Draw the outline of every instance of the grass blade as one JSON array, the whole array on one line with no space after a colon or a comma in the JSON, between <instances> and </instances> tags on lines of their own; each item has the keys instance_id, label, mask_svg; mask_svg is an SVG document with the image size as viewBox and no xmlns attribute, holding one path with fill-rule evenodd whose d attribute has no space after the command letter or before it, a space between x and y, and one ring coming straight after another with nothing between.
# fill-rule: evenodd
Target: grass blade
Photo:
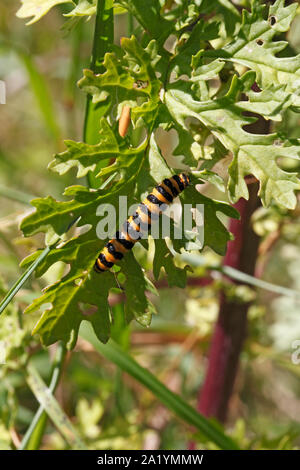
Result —
<instances>
[{"instance_id":1,"label":"grass blade","mask_svg":"<svg viewBox=\"0 0 300 470\"><path fill-rule=\"evenodd\" d=\"M13 50L23 64L26 70L33 94L45 123L45 128L49 131L56 142L60 142L60 130L57 121L57 117L54 110L53 103L49 90L47 82L36 66L35 62L32 58L21 45L13 43L12 41L6 39L4 36L0 35L0 46L8 50Z\"/></svg>"},{"instance_id":2,"label":"grass blade","mask_svg":"<svg viewBox=\"0 0 300 470\"><path fill-rule=\"evenodd\" d=\"M0 184L0 196L19 202L25 205L30 205L30 201L36 197L34 196L15 189L6 187Z\"/></svg>"},{"instance_id":3,"label":"grass blade","mask_svg":"<svg viewBox=\"0 0 300 470\"><path fill-rule=\"evenodd\" d=\"M35 450L39 449L42 437L44 433L47 421L47 414L42 405L41 404L37 411L32 420L28 429L23 437L19 450ZM62 371L64 360L66 353L66 349L63 343L59 343L57 349L54 361L52 367L52 373L50 382L49 387L50 392L54 393L59 381Z\"/></svg>"},{"instance_id":4,"label":"grass blade","mask_svg":"<svg viewBox=\"0 0 300 470\"><path fill-rule=\"evenodd\" d=\"M27 382L36 398L56 427L73 449L84 450L87 448L78 435L75 429L67 416L61 408L54 396L52 395L51 391L43 381L34 367L30 363L27 367Z\"/></svg>"},{"instance_id":5,"label":"grass blade","mask_svg":"<svg viewBox=\"0 0 300 470\"><path fill-rule=\"evenodd\" d=\"M46 81L38 69L31 57L27 54L18 48L16 51L20 59L23 63L26 69L28 75L32 90L39 108L44 120L46 129L48 129L57 143L60 139L60 131L59 127L57 123L57 118L54 111L53 106L52 100L48 89L48 85Z\"/></svg>"},{"instance_id":6,"label":"grass blade","mask_svg":"<svg viewBox=\"0 0 300 470\"><path fill-rule=\"evenodd\" d=\"M13 50L23 64L26 70L33 94L45 123L45 127L50 133L57 143L60 141L60 131L55 113L51 96L49 90L47 82L39 70L31 56L26 51L23 47L8 40L2 36L0 36L0 45L5 48Z\"/></svg>"},{"instance_id":7,"label":"grass blade","mask_svg":"<svg viewBox=\"0 0 300 470\"><path fill-rule=\"evenodd\" d=\"M1 314L17 293L35 270L38 265L44 260L51 250L55 248L62 239L58 235L56 239L51 246L47 246L42 252L38 258L30 265L20 277L11 288L3 299L0 304L0 314ZM70 228L78 221L80 217L78 217L69 224L64 233L67 233Z\"/></svg>"},{"instance_id":8,"label":"grass blade","mask_svg":"<svg viewBox=\"0 0 300 470\"><path fill-rule=\"evenodd\" d=\"M15 283L11 288L3 299L0 304L0 314L4 311L7 306L12 300L17 293L22 287L34 271L39 264L41 263L51 250L53 247L47 246L40 255L25 271Z\"/></svg>"}]
</instances>

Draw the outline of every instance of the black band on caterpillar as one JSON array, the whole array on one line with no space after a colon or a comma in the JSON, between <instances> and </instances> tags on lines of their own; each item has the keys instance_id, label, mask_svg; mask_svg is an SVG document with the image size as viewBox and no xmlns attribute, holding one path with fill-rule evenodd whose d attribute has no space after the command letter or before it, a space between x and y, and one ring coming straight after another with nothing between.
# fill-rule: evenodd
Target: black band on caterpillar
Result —
<instances>
[{"instance_id":1,"label":"black band on caterpillar","mask_svg":"<svg viewBox=\"0 0 300 470\"><path fill-rule=\"evenodd\" d=\"M184 184L178 175L174 175L172 178L175 180L178 185L178 186L181 192L182 191L186 188L185 187Z\"/></svg>"},{"instance_id":2,"label":"black band on caterpillar","mask_svg":"<svg viewBox=\"0 0 300 470\"><path fill-rule=\"evenodd\" d=\"M169 187L172 192L172 193L174 197L178 196L179 192L174 186L171 181L171 180L167 178L163 180L163 183L168 187Z\"/></svg>"},{"instance_id":3,"label":"black band on caterpillar","mask_svg":"<svg viewBox=\"0 0 300 470\"><path fill-rule=\"evenodd\" d=\"M115 264L112 262L107 261L105 255L101 252L99 256L100 262L105 266L108 268L110 268Z\"/></svg>"},{"instance_id":4,"label":"black band on caterpillar","mask_svg":"<svg viewBox=\"0 0 300 470\"><path fill-rule=\"evenodd\" d=\"M94 269L97 273L101 273L106 271L105 270L100 268L98 265L98 259L97 259L94 265Z\"/></svg>"},{"instance_id":5,"label":"black band on caterpillar","mask_svg":"<svg viewBox=\"0 0 300 470\"><path fill-rule=\"evenodd\" d=\"M117 231L115 235L105 246L99 255L95 263L94 268L96 272L101 273L106 271L113 266L116 261L122 259L127 250L132 249L136 241L142 238L143 232L150 228L152 220L157 220L160 214L168 205L172 203L173 199L190 184L190 179L188 175L182 173L178 175L174 175L170 178L165 178L161 184L156 186L143 202L139 204L137 211L124 223L121 232ZM148 218L148 223L144 220Z\"/></svg>"},{"instance_id":6,"label":"black band on caterpillar","mask_svg":"<svg viewBox=\"0 0 300 470\"><path fill-rule=\"evenodd\" d=\"M150 229L151 227L151 223L147 223L142 221L140 215L136 212L135 212L132 217L132 218L137 225L139 226L141 231L146 231Z\"/></svg>"},{"instance_id":7,"label":"black band on caterpillar","mask_svg":"<svg viewBox=\"0 0 300 470\"><path fill-rule=\"evenodd\" d=\"M123 226L124 232L128 234L131 239L137 241L142 237L142 234L132 226L130 222L127 220L124 224Z\"/></svg>"},{"instance_id":8,"label":"black band on caterpillar","mask_svg":"<svg viewBox=\"0 0 300 470\"><path fill-rule=\"evenodd\" d=\"M116 250L116 249L113 243L115 241L113 240L106 244L106 246L110 254L114 256L115 258L119 260L123 258L124 255Z\"/></svg>"},{"instance_id":9,"label":"black band on caterpillar","mask_svg":"<svg viewBox=\"0 0 300 470\"><path fill-rule=\"evenodd\" d=\"M135 244L125 238L122 232L117 231L115 235L116 240L128 250L130 250L134 245Z\"/></svg>"},{"instance_id":10,"label":"black band on caterpillar","mask_svg":"<svg viewBox=\"0 0 300 470\"><path fill-rule=\"evenodd\" d=\"M152 203L156 205L160 206L165 203L164 202L159 200L158 198L151 193L147 196L147 200L148 200Z\"/></svg>"},{"instance_id":11,"label":"black band on caterpillar","mask_svg":"<svg viewBox=\"0 0 300 470\"><path fill-rule=\"evenodd\" d=\"M158 214L151 212L147 205L143 203L142 203L138 206L144 214L148 215L149 218L154 221L158 219L159 218L159 214Z\"/></svg>"},{"instance_id":12,"label":"black band on caterpillar","mask_svg":"<svg viewBox=\"0 0 300 470\"><path fill-rule=\"evenodd\" d=\"M182 173L181 176L182 177L184 181L185 187L189 185L190 181L190 179L187 174Z\"/></svg>"},{"instance_id":13,"label":"black band on caterpillar","mask_svg":"<svg viewBox=\"0 0 300 470\"><path fill-rule=\"evenodd\" d=\"M172 203L173 199L173 197L160 185L159 185L154 188L170 203Z\"/></svg>"}]
</instances>

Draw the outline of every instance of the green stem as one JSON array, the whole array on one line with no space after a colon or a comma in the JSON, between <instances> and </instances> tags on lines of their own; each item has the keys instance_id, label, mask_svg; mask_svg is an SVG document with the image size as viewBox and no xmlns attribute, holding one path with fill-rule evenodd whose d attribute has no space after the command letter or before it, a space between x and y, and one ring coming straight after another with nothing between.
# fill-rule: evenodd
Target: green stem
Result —
<instances>
[{"instance_id":1,"label":"green stem","mask_svg":"<svg viewBox=\"0 0 300 470\"><path fill-rule=\"evenodd\" d=\"M105 54L113 42L114 37L113 10L113 0L99 0L97 6L97 10L91 62L91 68L95 73L99 73L102 69L102 65ZM20 450L25 449L38 449L47 423L47 415L42 404L37 411L24 437L20 446ZM84 140L88 143L96 143L98 139L99 120L104 114L103 106L97 106L92 103L91 96L88 95L87 100L84 128ZM27 269L10 290L0 304L0 315L6 307L21 288L37 267L57 244L60 240L60 237L52 246L46 247L38 258ZM58 347L56 357L53 364L53 368L51 380L49 387L53 394L58 384L61 373L66 350L64 345L61 342ZM9 197L24 203L29 203L29 197L25 197L19 192L15 192L9 191ZM89 186L95 186L95 179L91 173L89 176ZM3 195L8 196L8 192L5 188Z\"/></svg>"},{"instance_id":2,"label":"green stem","mask_svg":"<svg viewBox=\"0 0 300 470\"><path fill-rule=\"evenodd\" d=\"M47 246L42 252L38 258L30 265L20 277L11 288L3 299L0 304L0 315L4 311L7 306L22 287L41 262L46 258L50 251L56 247L58 243L62 240L62 237L57 236L56 240L51 246ZM65 233L78 221L78 217L72 221L66 229Z\"/></svg>"},{"instance_id":3,"label":"green stem","mask_svg":"<svg viewBox=\"0 0 300 470\"><path fill-rule=\"evenodd\" d=\"M25 271L12 287L8 292L0 304L0 314L1 314L17 293L22 287L34 271L39 264L45 259L49 252L53 249L56 244L51 246L49 246L45 248L41 254Z\"/></svg>"},{"instance_id":4,"label":"green stem","mask_svg":"<svg viewBox=\"0 0 300 470\"><path fill-rule=\"evenodd\" d=\"M128 35L130 38L133 33L134 25L134 19L132 14L129 10L127 14L127 25Z\"/></svg>"},{"instance_id":5,"label":"green stem","mask_svg":"<svg viewBox=\"0 0 300 470\"><path fill-rule=\"evenodd\" d=\"M113 0L99 0L97 4L97 8L93 46L92 50L91 67L95 73L99 73L102 68L103 59L105 54L113 42L114 34L113 11ZM84 140L88 143L94 144L98 141L99 122L100 118L104 114L103 110L103 106L97 106L92 103L91 96L88 94L84 130ZM0 315L6 307L21 288L37 267L45 258L48 254L57 244L60 240L60 238L50 247L46 247L38 258L27 269L11 288L0 304ZM17 191L8 190L5 188L3 195L8 196L24 203L29 203L29 197ZM89 186L94 187L96 186L94 174L90 173L88 177Z\"/></svg>"},{"instance_id":6,"label":"green stem","mask_svg":"<svg viewBox=\"0 0 300 470\"><path fill-rule=\"evenodd\" d=\"M6 187L2 185L0 185L0 196L19 202L25 205L30 205L30 201L36 197L18 190Z\"/></svg>"},{"instance_id":7,"label":"green stem","mask_svg":"<svg viewBox=\"0 0 300 470\"><path fill-rule=\"evenodd\" d=\"M40 445L45 429L47 421L47 414L42 406L40 406L37 411L29 427L24 436L20 445L19 450L35 450L39 449ZM52 394L54 393L58 384L62 371L65 357L66 353L66 349L63 343L59 343L57 349L55 357L53 362L51 378L49 388Z\"/></svg>"},{"instance_id":8,"label":"green stem","mask_svg":"<svg viewBox=\"0 0 300 470\"><path fill-rule=\"evenodd\" d=\"M109 51L110 47L114 40L114 28L113 5L113 0L98 0L97 4L97 8L93 44L90 68L95 73L100 73L104 71L103 64L105 53ZM92 96L87 94L86 110L85 114L83 138L84 142L91 144L95 144L99 142L99 123L101 118L105 113L107 109L107 104L101 102L96 104L92 102ZM87 177L89 187L95 188L99 185L94 175L99 172L100 166L95 169L95 172L89 172ZM101 166L106 165L106 162L102 162Z\"/></svg>"},{"instance_id":9,"label":"green stem","mask_svg":"<svg viewBox=\"0 0 300 470\"><path fill-rule=\"evenodd\" d=\"M91 69L96 73L103 72L103 62L105 53L109 50L110 46L114 40L114 29L113 6L113 0L98 0L97 4L97 8L95 26L93 45L91 63Z\"/></svg>"},{"instance_id":10,"label":"green stem","mask_svg":"<svg viewBox=\"0 0 300 470\"><path fill-rule=\"evenodd\" d=\"M180 259L189 263L193 266L199 266L206 267L207 270L220 272L226 276L232 279L242 283L251 285L258 288L273 292L279 295L282 295L294 298L300 300L300 291L275 284L255 277L230 266L211 265L207 265L206 259L203 255L191 254L184 254L180 256Z\"/></svg>"},{"instance_id":11,"label":"green stem","mask_svg":"<svg viewBox=\"0 0 300 470\"><path fill-rule=\"evenodd\" d=\"M71 44L71 59L70 66L67 79L66 80L64 94L64 99L66 108L67 120L67 130L68 134L72 139L77 137L76 127L77 119L76 106L77 92L79 91L77 87L77 81L81 74L82 70L82 64L81 49L83 41L84 25L83 21L80 20L77 25L73 32Z\"/></svg>"}]
</instances>

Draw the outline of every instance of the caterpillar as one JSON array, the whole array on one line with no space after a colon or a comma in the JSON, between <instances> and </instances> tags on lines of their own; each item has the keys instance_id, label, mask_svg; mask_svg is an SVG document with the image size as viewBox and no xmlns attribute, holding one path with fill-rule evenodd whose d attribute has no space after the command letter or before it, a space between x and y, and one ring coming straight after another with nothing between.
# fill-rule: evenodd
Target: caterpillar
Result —
<instances>
[{"instance_id":1,"label":"caterpillar","mask_svg":"<svg viewBox=\"0 0 300 470\"><path fill-rule=\"evenodd\" d=\"M114 237L106 244L96 260L94 267L95 271L99 273L107 271L127 253L142 236L142 231L150 228L152 220L157 220L160 214L168 205L172 203L174 198L184 190L190 183L190 177L184 173L164 179L162 183L156 186L138 206L136 211L123 225L121 231L117 231Z\"/></svg>"},{"instance_id":2,"label":"caterpillar","mask_svg":"<svg viewBox=\"0 0 300 470\"><path fill-rule=\"evenodd\" d=\"M127 134L128 128L130 124L130 116L131 110L130 106L127 105L123 107L121 115L119 121L119 128L118 128L120 136L123 137Z\"/></svg>"}]
</instances>

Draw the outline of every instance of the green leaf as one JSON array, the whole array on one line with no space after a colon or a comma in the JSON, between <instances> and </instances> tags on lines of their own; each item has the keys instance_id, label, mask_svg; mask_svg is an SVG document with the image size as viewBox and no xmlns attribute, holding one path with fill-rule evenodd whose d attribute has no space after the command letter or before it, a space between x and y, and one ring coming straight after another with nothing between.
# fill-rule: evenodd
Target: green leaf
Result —
<instances>
[{"instance_id":1,"label":"green leaf","mask_svg":"<svg viewBox=\"0 0 300 470\"><path fill-rule=\"evenodd\" d=\"M31 203L37 210L24 219L21 224L21 229L26 237L39 232L46 232L52 227L56 233L61 235L61 234L65 233L68 223L69 223L76 218L76 210L80 209L83 210L83 205L74 201L76 200L65 202L59 202L50 196L43 198L38 198L31 201Z\"/></svg>"},{"instance_id":2,"label":"green leaf","mask_svg":"<svg viewBox=\"0 0 300 470\"><path fill-rule=\"evenodd\" d=\"M199 159L203 157L203 150L201 144L195 139L191 133L179 125L173 120L172 116L165 105L160 107L159 114L159 124L163 129L168 130L173 129L176 131L178 138L178 144L173 151L173 155L177 157L178 163L178 167L181 167L181 164L187 165L188 167L195 168L197 167ZM176 164L174 162L172 167L176 168Z\"/></svg>"},{"instance_id":3,"label":"green leaf","mask_svg":"<svg viewBox=\"0 0 300 470\"><path fill-rule=\"evenodd\" d=\"M277 86L270 85L260 92L248 91L247 92L248 101L241 101L237 103L239 107L246 111L259 114L266 119L271 119L274 121L281 121L283 112L290 107L295 111L300 110L300 97L286 91L286 86L277 85Z\"/></svg>"},{"instance_id":4,"label":"green leaf","mask_svg":"<svg viewBox=\"0 0 300 470\"><path fill-rule=\"evenodd\" d=\"M288 30L293 19L296 13L297 3L292 3L285 7L285 0L277 0L274 4L270 6L267 19L264 19L264 14L265 6L261 4L258 0L252 2L252 12L243 11L243 23L237 37L229 44L224 49L225 57L229 57L233 62L241 64L257 72L257 81L260 87L264 88L270 85L286 85L286 91L294 92L296 100L298 98L296 93L299 88L300 78L300 55L293 57L277 57L276 55L286 47L287 42L283 41L278 41L272 42L275 36Z\"/></svg>"},{"instance_id":5,"label":"green leaf","mask_svg":"<svg viewBox=\"0 0 300 470\"><path fill-rule=\"evenodd\" d=\"M131 13L143 27L148 34L153 38L158 39L162 42L168 36L170 32L173 28L173 23L163 18L160 13L161 7L159 0L143 0L143 3L139 0L119 0L118 4L119 3Z\"/></svg>"},{"instance_id":6,"label":"green leaf","mask_svg":"<svg viewBox=\"0 0 300 470\"><path fill-rule=\"evenodd\" d=\"M36 274L41 275L45 273L54 262L61 261L70 265L70 271L59 281L53 285L46 288L42 296L33 302L26 312L32 312L47 304L51 304L50 309L45 310L35 328L34 333L40 334L43 344L48 345L60 339L70 348L75 345L81 321L86 318L91 322L99 339L105 342L110 336L110 322L108 300L109 290L117 285L113 273L107 272L101 276L93 271L94 262L105 242L98 239L93 228L79 237L75 237L53 250L45 260L39 264ZM74 200L69 203L60 203L49 198L39 200L36 213L32 214L23 222L22 226L25 233L31 233L52 228L56 231L63 232L69 212L70 206L73 206L72 216L77 215L82 211L80 224L95 223L96 210L99 204L107 202L114 203L118 214L117 197L118 193L109 193L99 197L99 191L89 191L79 186L70 188L68 192L75 196ZM141 269L130 253L120 265L127 279L125 286L126 299L126 310L129 321L133 316L144 325L148 325L154 310L151 304L145 296L145 291L148 287ZM38 253L28 257L23 263L24 267L36 259ZM100 282L101 288L94 287ZM136 285L140 285L140 289L136 290ZM60 218L57 211L61 211Z\"/></svg>"},{"instance_id":7,"label":"green leaf","mask_svg":"<svg viewBox=\"0 0 300 470\"><path fill-rule=\"evenodd\" d=\"M75 0L21 0L22 4L18 11L16 15L20 18L25 18L34 17L26 24L28 25L32 24L38 21L49 12L50 9L57 5L67 3L71 3L74 7L70 12L64 15L64 16L72 18L87 16L93 16L96 12L96 0L78 0L75 4Z\"/></svg>"},{"instance_id":8,"label":"green leaf","mask_svg":"<svg viewBox=\"0 0 300 470\"><path fill-rule=\"evenodd\" d=\"M168 248L164 239L155 239L155 253L153 263L153 272L155 279L159 278L160 271L163 266L166 273L169 286L172 287L176 286L179 287L184 288L186 284L186 269L182 269L178 267L174 264L174 260L173 256L171 252Z\"/></svg>"},{"instance_id":9,"label":"green leaf","mask_svg":"<svg viewBox=\"0 0 300 470\"><path fill-rule=\"evenodd\" d=\"M145 292L148 288L148 281L145 276L142 269L137 261L136 261L132 252L131 252L126 255L126 259L123 259L121 263L120 263L122 270L126 277L125 286L126 299L125 306L125 313L127 321L130 321L133 317L143 326L149 326L151 322L152 314L155 313L155 308L148 298L146 297Z\"/></svg>"},{"instance_id":10,"label":"green leaf","mask_svg":"<svg viewBox=\"0 0 300 470\"><path fill-rule=\"evenodd\" d=\"M207 169L203 169L200 171L194 171L193 174L195 176L201 180L203 180L211 183L215 185L220 191L225 192L225 185L223 180L219 175L214 172Z\"/></svg>"},{"instance_id":11,"label":"green leaf","mask_svg":"<svg viewBox=\"0 0 300 470\"><path fill-rule=\"evenodd\" d=\"M66 141L67 151L56 155L54 160L49 164L48 168L62 175L74 167L78 166L77 177L80 178L86 175L90 171L94 171L99 160L105 160L108 158L114 158L117 153L119 153L119 147L114 134L105 118L100 119L99 132L99 144L91 145L82 142Z\"/></svg>"},{"instance_id":12,"label":"green leaf","mask_svg":"<svg viewBox=\"0 0 300 470\"><path fill-rule=\"evenodd\" d=\"M97 1L95 0L79 0L78 4L75 7L72 11L67 14L63 16L70 17L74 17L91 16L95 14L96 13Z\"/></svg>"},{"instance_id":13,"label":"green leaf","mask_svg":"<svg viewBox=\"0 0 300 470\"><path fill-rule=\"evenodd\" d=\"M109 203L115 206L118 211L118 197L123 194L125 182L122 180L109 189L90 190L83 186L73 186L66 188L64 195L73 197L73 199L68 201L60 202L49 196L45 198L39 198L32 201L32 204L37 210L24 218L21 224L21 228L26 236L32 235L39 232L54 232L59 235L64 234L72 222L80 217L77 223L78 227L88 224L94 225L96 218L96 212L99 205ZM126 183L126 187L131 189L132 181L136 179L136 173L132 172L128 177ZM129 204L132 204L132 195L129 199ZM142 164L143 160L138 162Z\"/></svg>"},{"instance_id":14,"label":"green leaf","mask_svg":"<svg viewBox=\"0 0 300 470\"><path fill-rule=\"evenodd\" d=\"M235 30L236 25L240 22L240 16L238 11L234 5L228 0L219 0L215 3L217 3L217 7L224 18L224 22L227 33L229 36L233 34Z\"/></svg>"},{"instance_id":15,"label":"green leaf","mask_svg":"<svg viewBox=\"0 0 300 470\"><path fill-rule=\"evenodd\" d=\"M229 168L229 193L232 202L236 202L241 196L248 200L248 189L243 177L252 173L260 182L259 194L264 205L269 205L273 200L283 207L294 208L296 203L295 190L300 188L299 181L296 174L285 172L278 166L277 159L283 157L299 159L300 153L300 144L294 145L287 140L283 140L276 134L263 135L251 134L244 129L245 125L253 122L253 118L242 117L243 106L235 102L239 92L244 89L251 75L251 71L240 79L236 76L233 77L229 91L225 97L204 101L196 101L191 90L184 91L178 87L178 83L168 90L165 95L165 102L171 114L183 128L187 130L185 121L187 117L195 117L221 141L222 145L233 153L233 160Z\"/></svg>"},{"instance_id":16,"label":"green leaf","mask_svg":"<svg viewBox=\"0 0 300 470\"><path fill-rule=\"evenodd\" d=\"M104 243L93 235L93 230L75 239L72 239L63 246L52 251L44 262L40 264L36 274L40 277L54 262L61 261L71 266L69 273L56 283L46 288L42 296L35 300L24 313L30 313L39 309L45 305L50 304L52 306L44 311L33 332L40 335L43 344L49 345L58 340L62 340L71 349L76 343L80 322L85 319L91 323L98 338L104 343L109 339L111 322L108 301L108 295L111 288L118 287L113 273L109 272L100 275L93 271L93 266L96 258ZM134 318L144 326L148 326L155 310L152 304L145 295L145 291L150 288L142 270L131 252L119 264L126 279L124 286L124 292L126 296L125 309L127 323ZM23 265L27 265L32 260L32 256L23 261Z\"/></svg>"},{"instance_id":17,"label":"green leaf","mask_svg":"<svg viewBox=\"0 0 300 470\"><path fill-rule=\"evenodd\" d=\"M41 19L51 8L57 5L64 3L73 3L73 0L21 0L22 4L21 8L17 12L17 16L20 18L26 18L33 17L27 24L29 25L34 23Z\"/></svg>"},{"instance_id":18,"label":"green leaf","mask_svg":"<svg viewBox=\"0 0 300 470\"><path fill-rule=\"evenodd\" d=\"M191 2L188 0L182 0L177 2L178 6L170 10L165 16L170 20L172 19L175 23L175 30L181 32L191 31L201 18L201 17L205 17L206 22L213 22L213 19L210 19L211 16L222 18L226 32L230 37L238 25L241 21L240 14L233 4L228 0L204 0L197 2Z\"/></svg>"},{"instance_id":19,"label":"green leaf","mask_svg":"<svg viewBox=\"0 0 300 470\"><path fill-rule=\"evenodd\" d=\"M55 252L52 258L48 260L48 264L52 262L54 257L61 254L61 260L66 261L76 254L78 258L72 261L70 272L55 284L46 288L43 295L34 301L26 311L28 313L35 311L46 304L51 304L50 308L45 310L34 329L33 334L38 333L41 337L43 344L49 345L58 340L62 340L66 344L68 348L72 348L76 344L79 325L84 318L91 322L96 333L99 339L104 342L108 340L110 332L110 327L109 308L107 300L109 289L115 285L115 281L111 272L101 278L101 289L95 288L100 279L93 270L97 241L94 239L90 240L85 236L85 240L78 243L73 253L69 253L65 256L64 250ZM83 271L82 261L84 258L86 270Z\"/></svg>"},{"instance_id":20,"label":"green leaf","mask_svg":"<svg viewBox=\"0 0 300 470\"><path fill-rule=\"evenodd\" d=\"M213 200L197 191L195 186L205 181L224 190L224 184L214 165L225 157L229 176L228 189L230 202L235 202L241 197L248 198L248 192L244 177L252 173L260 182L259 193L264 205L275 203L292 209L296 201L294 191L300 188L297 175L283 170L281 166L286 158L300 159L299 141L288 139L277 133L266 135L249 133L247 126L256 120L244 113L256 113L268 120L279 121L287 110L300 110L300 103L297 88L299 84L298 57L278 57L286 43L275 42L276 34L286 32L295 13L295 5L287 6L280 0L270 7L268 20L262 3L254 0L251 13L245 11L241 17L230 1L205 0L193 3L183 0L170 8L158 0L126 0L118 2L136 17L144 29L136 28L137 36L123 39L120 47L112 43L112 0L98 4L91 70L86 70L78 85L88 94L88 109L85 130L85 143L66 141L67 150L55 156L49 167L60 175L76 167L78 177L93 174L93 185L102 189L90 190L82 186L71 186L64 191L67 200L60 202L50 197L33 201L36 210L21 223L25 236L45 231L48 241L64 233L72 222L77 219L77 226L71 239L64 235L61 244L50 249L47 258L39 259L40 252L27 258L23 264L36 263L37 275L45 273L53 263L60 261L68 265L69 270L59 282L47 288L28 310L32 311L50 303L52 307L44 312L35 330L47 345L61 338L70 348L74 345L82 319L87 317L101 341L107 341L110 331L109 293L117 284L112 272L97 276L93 271L93 264L105 242L97 239L95 231L97 207L101 204L112 204L118 213L118 196L128 196L128 204L139 203L154 186L180 169L190 173L192 184L179 196L182 201L193 206L204 204L204 245L224 255L230 235L223 223L224 217L238 217L237 212L226 203ZM134 318L144 325L149 325L154 310L145 293L153 288L135 258L133 249L119 264L120 272L115 271L126 297L126 323ZM185 286L187 267L183 269L174 264L174 257L184 249L191 250L185 238L177 241L172 234L169 240L156 240L153 268L155 278L164 268L170 285ZM164 149L158 146L158 128L178 133L172 159L164 158ZM124 105L130 105L132 125L124 138L117 134L118 121ZM95 2L77 2L73 14L90 11ZM256 81L262 90L255 93L251 88ZM251 70L245 73L244 65Z\"/></svg>"},{"instance_id":21,"label":"green leaf","mask_svg":"<svg viewBox=\"0 0 300 470\"><path fill-rule=\"evenodd\" d=\"M214 250L218 254L222 255L226 254L227 242L232 238L224 225L219 219L217 214L219 213L232 218L239 218L239 214L234 207L231 206L226 203L208 198L196 190L195 187L191 186L184 191L183 201L187 203L192 203L194 208L197 204L203 204L204 208L204 246L208 246Z\"/></svg>"},{"instance_id":22,"label":"green leaf","mask_svg":"<svg viewBox=\"0 0 300 470\"><path fill-rule=\"evenodd\" d=\"M172 173L166 162L162 156L159 148L155 139L154 134L152 134L150 139L149 158L149 171L152 178L152 181L157 182L161 182L164 178L168 178L172 176Z\"/></svg>"},{"instance_id":23,"label":"green leaf","mask_svg":"<svg viewBox=\"0 0 300 470\"><path fill-rule=\"evenodd\" d=\"M172 71L176 74L177 77L183 74L187 74L190 75L191 71L191 61L193 56L197 54L199 50L201 50L204 45L203 41L209 41L218 38L220 24L215 22L208 23L201 19L193 28L190 33L186 32L180 38L178 49L176 54L171 62Z\"/></svg>"},{"instance_id":24,"label":"green leaf","mask_svg":"<svg viewBox=\"0 0 300 470\"><path fill-rule=\"evenodd\" d=\"M111 118L115 119L119 119L123 105L128 103L132 108L131 116L134 124L141 116L149 126L153 119L153 114L158 106L161 83L156 77L155 71L153 67L153 62L159 60L155 41L151 41L145 50L133 35L130 39L124 37L121 42L122 49L115 47L115 52L105 54L103 65L106 70L103 74L96 74L89 70L85 70L83 78L78 82L78 86L91 95L93 103L107 103L107 111L112 110ZM138 104L138 99L143 102Z\"/></svg>"},{"instance_id":25,"label":"green leaf","mask_svg":"<svg viewBox=\"0 0 300 470\"><path fill-rule=\"evenodd\" d=\"M192 57L191 65L192 69L191 80L195 82L199 81L199 79L207 81L217 77L219 73L222 69L224 67L225 63L218 59L208 63L204 63L202 58L203 50L200 50L197 54Z\"/></svg>"}]
</instances>

